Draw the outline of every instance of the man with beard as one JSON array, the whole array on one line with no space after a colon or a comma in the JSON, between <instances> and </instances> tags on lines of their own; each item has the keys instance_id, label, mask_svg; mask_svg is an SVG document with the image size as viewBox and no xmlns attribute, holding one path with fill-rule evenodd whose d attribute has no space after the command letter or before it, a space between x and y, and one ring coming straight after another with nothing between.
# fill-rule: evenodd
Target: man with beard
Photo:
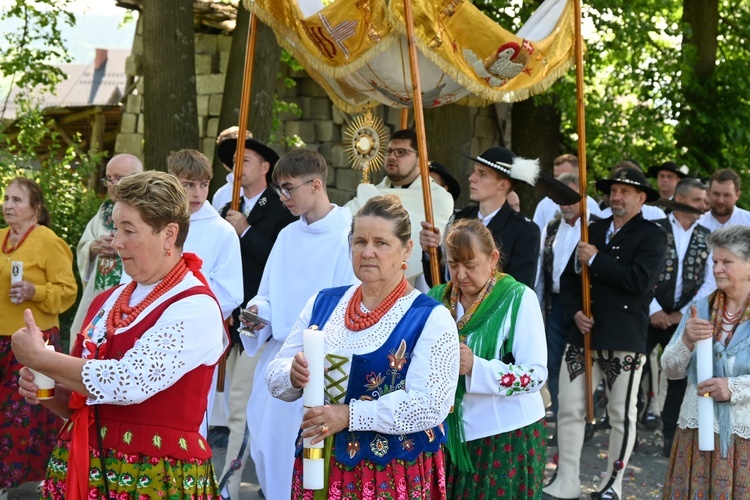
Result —
<instances>
[{"instance_id":1,"label":"man with beard","mask_svg":"<svg viewBox=\"0 0 750 500\"><path fill-rule=\"evenodd\" d=\"M427 289L422 273L422 266L421 262L422 248L419 244L420 221L425 220L424 203L422 193L422 179L420 175L417 136L413 129L397 130L392 136L387 148L385 163L385 177L378 185L366 184L359 184L356 197L346 204L353 214L371 197L390 194L398 196L410 215L414 248L408 260L405 275L411 284L424 291ZM453 214L454 200L450 193L428 176L432 202L435 227L444 228Z\"/></svg>"},{"instance_id":2,"label":"man with beard","mask_svg":"<svg viewBox=\"0 0 750 500\"><path fill-rule=\"evenodd\" d=\"M637 395L647 343L647 329L649 321L649 306L654 294L653 288L665 260L667 236L663 229L656 224L643 218L641 208L645 202L658 200L660 194L650 186L644 174L637 168L626 167L616 171L610 179L596 181L596 187L610 197L612 217L592 222L589 227L590 243L580 242L577 248L577 259L588 265L591 290L591 317L587 317L581 309L580 279L573 278L560 285L566 289L564 297L566 314L574 320L564 358L568 374L561 375L559 389L558 432L559 461L556 475L543 491L544 499L577 499L581 496L580 459L585 431L586 395L584 365L583 335L589 335L592 354L592 380L595 384L604 377L608 396L607 409L612 427L608 455L608 468L593 499L618 499L622 497L622 478L634 444L637 413Z\"/></svg>"},{"instance_id":3,"label":"man with beard","mask_svg":"<svg viewBox=\"0 0 750 500\"><path fill-rule=\"evenodd\" d=\"M740 196L740 178L734 170L727 168L713 172L709 180L708 197L711 211L707 213L697 222L711 231L732 224L750 226L750 212L735 206Z\"/></svg>"}]
</instances>

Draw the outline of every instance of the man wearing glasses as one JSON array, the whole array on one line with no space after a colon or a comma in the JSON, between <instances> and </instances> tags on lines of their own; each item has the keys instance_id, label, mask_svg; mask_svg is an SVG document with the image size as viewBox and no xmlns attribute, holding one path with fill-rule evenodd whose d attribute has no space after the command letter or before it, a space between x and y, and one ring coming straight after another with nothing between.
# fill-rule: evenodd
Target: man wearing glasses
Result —
<instances>
[{"instance_id":1,"label":"man wearing glasses","mask_svg":"<svg viewBox=\"0 0 750 500\"><path fill-rule=\"evenodd\" d=\"M106 199L102 204L96 214L88 223L77 246L77 263L84 291L70 331L71 339L77 334L82 326L83 320L91 302L96 295L106 289L119 284L122 273L122 262L112 247L114 226L112 220L113 201ZM108 196L113 188L122 178L143 172L143 165L138 157L128 154L120 154L113 157L108 163L105 170L105 176L99 180L105 186ZM71 340L69 348L72 349L74 343Z\"/></svg>"},{"instance_id":2,"label":"man wearing glasses","mask_svg":"<svg viewBox=\"0 0 750 500\"><path fill-rule=\"evenodd\" d=\"M390 194L398 196L410 215L414 248L407 262L406 276L412 285L423 291L429 289L423 277L421 259L422 249L419 243L420 222L425 220L424 205L419 165L416 131L409 129L397 130L392 136L387 149L385 161L385 178L378 185L366 184L359 184L356 197L346 205L355 213L371 197ZM434 220L436 227L444 228L453 213L454 201L452 195L430 177L428 177L432 199Z\"/></svg>"}]
</instances>

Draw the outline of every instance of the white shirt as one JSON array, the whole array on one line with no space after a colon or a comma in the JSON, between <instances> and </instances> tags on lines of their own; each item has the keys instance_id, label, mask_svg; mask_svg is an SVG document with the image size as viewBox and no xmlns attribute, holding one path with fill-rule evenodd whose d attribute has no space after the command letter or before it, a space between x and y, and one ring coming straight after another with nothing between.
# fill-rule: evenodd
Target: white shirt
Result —
<instances>
[{"instance_id":1,"label":"white shirt","mask_svg":"<svg viewBox=\"0 0 750 500\"><path fill-rule=\"evenodd\" d=\"M552 220L561 215L560 206L548 197L544 197L538 204L535 210L534 215L532 220L543 230ZM590 196L587 196L587 203L586 207L589 214L593 214L602 218L602 212L598 205L597 201Z\"/></svg>"},{"instance_id":2,"label":"white shirt","mask_svg":"<svg viewBox=\"0 0 750 500\"><path fill-rule=\"evenodd\" d=\"M152 327L119 359L86 361L82 370L83 383L91 395L86 404L106 404L123 405L138 404L174 384L183 376L200 365L211 365L216 363L228 343L220 311L215 301L204 293L179 300L165 310ZM161 303L180 292L203 284L189 272L183 280L143 310L131 325L115 330L115 335L125 333L138 324ZM112 293L103 306L105 314L95 325L92 339L96 342L106 335L106 317L125 287L121 287ZM156 285L139 285L134 291L129 304L134 306L144 299Z\"/></svg>"},{"instance_id":3,"label":"white shirt","mask_svg":"<svg viewBox=\"0 0 750 500\"><path fill-rule=\"evenodd\" d=\"M353 431L372 431L390 434L404 434L426 430L443 422L452 407L458 379L459 359L458 335L455 323L446 307L437 306L432 311L414 348L405 381L406 390L398 390L382 396L375 400L352 400L349 404L350 423L349 429ZM326 354L341 356L349 359L344 370L348 372L353 355L373 352L382 346L419 294L416 290L397 300L394 306L373 326L357 332L348 330L345 326L344 317L347 306L356 288L353 286L346 292L323 328ZM269 364L265 378L268 388L272 395L285 401L294 401L302 396L302 390L291 387L290 373L293 357L302 350L302 330L307 327L311 318L315 297L311 297L276 358ZM347 391L348 379L342 382L342 391ZM326 360L326 368L330 368L330 362Z\"/></svg>"},{"instance_id":4,"label":"white shirt","mask_svg":"<svg viewBox=\"0 0 750 500\"><path fill-rule=\"evenodd\" d=\"M741 208L735 206L731 216L726 223L720 223L713 215L710 211L704 214L697 222L712 231L712 232L727 225L741 225L750 226L750 212Z\"/></svg>"},{"instance_id":5,"label":"white shirt","mask_svg":"<svg viewBox=\"0 0 750 500\"><path fill-rule=\"evenodd\" d=\"M352 215L350 209L333 205L332 210L321 219L309 225L304 215L281 230L269 255L256 296L248 302L248 307L255 304L258 308L258 315L271 321L269 325L257 332L257 338L241 337L246 352L251 356L271 337L282 344L292 330L299 315L310 297L323 288L360 283L353 271L348 236L351 225Z\"/></svg>"},{"instance_id":6,"label":"white shirt","mask_svg":"<svg viewBox=\"0 0 750 500\"><path fill-rule=\"evenodd\" d=\"M675 293L674 302L677 303L681 297L683 286L683 262L693 233L698 223L694 223L687 231L671 213L668 217L674 238L676 252L677 254L677 266L674 271L676 274ZM712 259L709 254L704 271L705 274L703 283L693 300L698 300L708 295L716 289L715 281L712 270ZM656 298L653 298L650 305L650 316L663 309ZM680 310L684 315L688 305L686 305Z\"/></svg>"},{"instance_id":7,"label":"white shirt","mask_svg":"<svg viewBox=\"0 0 750 500\"><path fill-rule=\"evenodd\" d=\"M482 222L485 227L489 224L494 217L502 208L502 206L500 206L500 207L491 213L485 216L479 211L477 212L479 221Z\"/></svg>"},{"instance_id":8,"label":"white shirt","mask_svg":"<svg viewBox=\"0 0 750 500\"><path fill-rule=\"evenodd\" d=\"M227 182L216 191L212 199L212 205L216 210L220 212L224 206L231 202L232 196L234 176L233 172L229 172L226 177Z\"/></svg>"},{"instance_id":9,"label":"white shirt","mask_svg":"<svg viewBox=\"0 0 750 500\"><path fill-rule=\"evenodd\" d=\"M560 293L560 277L566 266L580 239L580 223L581 219L580 216L572 226L562 219L559 228L552 243L553 258L552 281L552 288L551 293ZM548 226L546 226L541 233L541 248L539 257L535 290L540 303L543 303L545 281L543 269L544 252Z\"/></svg>"}]
</instances>

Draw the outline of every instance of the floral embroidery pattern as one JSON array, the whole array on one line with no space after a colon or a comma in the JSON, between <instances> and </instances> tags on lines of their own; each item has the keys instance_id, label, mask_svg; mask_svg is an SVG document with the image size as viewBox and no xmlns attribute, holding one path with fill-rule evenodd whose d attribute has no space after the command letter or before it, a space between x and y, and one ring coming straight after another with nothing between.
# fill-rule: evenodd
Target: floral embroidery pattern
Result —
<instances>
[{"instance_id":1,"label":"floral embroidery pattern","mask_svg":"<svg viewBox=\"0 0 750 500\"><path fill-rule=\"evenodd\" d=\"M366 382L365 387L369 390L374 391L378 389L381 384L385 381L385 377L383 377L380 373L376 374L372 372L366 376Z\"/></svg>"},{"instance_id":2,"label":"floral embroidery pattern","mask_svg":"<svg viewBox=\"0 0 750 500\"><path fill-rule=\"evenodd\" d=\"M372 453L378 457L382 457L386 455L389 448L387 439L380 435L376 435L374 439L370 444L370 448Z\"/></svg>"},{"instance_id":3,"label":"floral embroidery pattern","mask_svg":"<svg viewBox=\"0 0 750 500\"><path fill-rule=\"evenodd\" d=\"M583 348L576 347L572 345L569 345L565 353L565 361L571 382L580 375L583 374L585 369L584 364L584 359Z\"/></svg>"},{"instance_id":4,"label":"floral embroidery pattern","mask_svg":"<svg viewBox=\"0 0 750 500\"><path fill-rule=\"evenodd\" d=\"M533 368L526 370L516 365L508 365L508 373L499 373L500 378L497 380L500 386L499 391L502 395L503 391L506 396L510 396L516 393L523 393L528 392L533 388L539 385L540 381L531 376L534 372Z\"/></svg>"},{"instance_id":5,"label":"floral embroidery pattern","mask_svg":"<svg viewBox=\"0 0 750 500\"><path fill-rule=\"evenodd\" d=\"M619 358L613 355L612 351L599 351L599 355L597 360L605 376L608 389L611 390L615 381L622 371L622 365Z\"/></svg>"}]
</instances>

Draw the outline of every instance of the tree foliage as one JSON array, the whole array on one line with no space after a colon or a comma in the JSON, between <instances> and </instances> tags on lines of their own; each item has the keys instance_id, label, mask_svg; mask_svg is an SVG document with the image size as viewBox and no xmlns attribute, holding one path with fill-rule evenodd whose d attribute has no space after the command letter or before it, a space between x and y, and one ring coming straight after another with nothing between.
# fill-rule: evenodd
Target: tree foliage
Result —
<instances>
[{"instance_id":1,"label":"tree foliage","mask_svg":"<svg viewBox=\"0 0 750 500\"><path fill-rule=\"evenodd\" d=\"M716 62L710 75L701 81L695 73L697 51L707 40L693 40L693 45L683 43L684 37L692 35L695 27L683 21L683 6L691 0L588 0L583 2L583 30L586 47L585 72L587 147L588 164L595 176L605 176L612 165L625 158L635 159L644 167L670 160L686 164L701 175L706 175L718 168L731 167L743 172L750 142L750 74L745 70L750 54L750 3L737 0L718 0L719 13ZM535 98L537 102L555 104L562 117L563 141L567 150L575 152L577 148L575 75L572 71L543 95ZM475 4L505 27L515 32L540 2L477 0ZM711 19L703 17L700 23L711 23Z\"/></svg>"}]
</instances>

